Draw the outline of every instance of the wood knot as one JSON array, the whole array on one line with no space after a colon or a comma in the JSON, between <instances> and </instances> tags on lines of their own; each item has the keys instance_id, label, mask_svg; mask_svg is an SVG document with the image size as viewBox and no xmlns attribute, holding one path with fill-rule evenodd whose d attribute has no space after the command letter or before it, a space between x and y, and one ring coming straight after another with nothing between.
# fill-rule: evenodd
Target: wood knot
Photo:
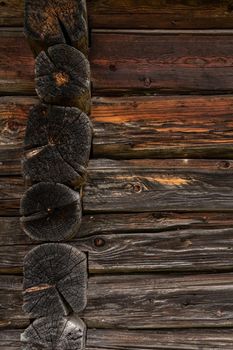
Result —
<instances>
[{"instance_id":1,"label":"wood knot","mask_svg":"<svg viewBox=\"0 0 233 350\"><path fill-rule=\"evenodd\" d=\"M142 191L142 188L140 184L138 183L133 185L134 192L139 193Z\"/></svg>"},{"instance_id":2,"label":"wood knot","mask_svg":"<svg viewBox=\"0 0 233 350\"><path fill-rule=\"evenodd\" d=\"M105 244L105 240L101 238L95 238L94 241L94 245L97 247L103 247Z\"/></svg>"},{"instance_id":3,"label":"wood knot","mask_svg":"<svg viewBox=\"0 0 233 350\"><path fill-rule=\"evenodd\" d=\"M144 86L146 87L150 87L151 85L151 79L147 77L147 78L144 79Z\"/></svg>"},{"instance_id":4,"label":"wood knot","mask_svg":"<svg viewBox=\"0 0 233 350\"><path fill-rule=\"evenodd\" d=\"M109 65L109 70L114 72L118 70L117 69L116 65L112 64Z\"/></svg>"},{"instance_id":5,"label":"wood knot","mask_svg":"<svg viewBox=\"0 0 233 350\"><path fill-rule=\"evenodd\" d=\"M231 167L231 163L228 161L222 161L219 163L219 167L222 168L227 169Z\"/></svg>"},{"instance_id":6,"label":"wood knot","mask_svg":"<svg viewBox=\"0 0 233 350\"><path fill-rule=\"evenodd\" d=\"M63 72L57 72L59 73L54 73L53 77L54 77L55 82L58 87L62 86L68 83L69 81L69 75L67 73Z\"/></svg>"}]
</instances>

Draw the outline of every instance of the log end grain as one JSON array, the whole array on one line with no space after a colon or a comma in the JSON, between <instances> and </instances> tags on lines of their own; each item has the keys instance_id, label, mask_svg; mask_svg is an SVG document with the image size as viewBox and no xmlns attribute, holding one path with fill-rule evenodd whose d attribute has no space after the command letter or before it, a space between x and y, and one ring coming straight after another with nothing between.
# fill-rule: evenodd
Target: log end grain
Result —
<instances>
[{"instance_id":1,"label":"log end grain","mask_svg":"<svg viewBox=\"0 0 233 350\"><path fill-rule=\"evenodd\" d=\"M43 104L39 104L31 109L27 125L25 139L25 156L23 160L23 175L29 184L36 183L42 181L50 181L62 183L75 187L82 185L85 181L86 175L86 170L90 155L92 136L92 125L87 115L77 108L71 107L50 106Z\"/></svg>"},{"instance_id":2,"label":"log end grain","mask_svg":"<svg viewBox=\"0 0 233 350\"><path fill-rule=\"evenodd\" d=\"M87 264L86 255L70 245L59 243L48 243L39 246L31 250L26 256L24 260L24 271L23 294L24 303L22 309L32 317L37 317L53 315L68 315L73 312L80 312L85 308L86 304L87 272Z\"/></svg>"},{"instance_id":3,"label":"log end grain","mask_svg":"<svg viewBox=\"0 0 233 350\"><path fill-rule=\"evenodd\" d=\"M25 233L34 240L43 241L59 241L71 238L77 233L81 223L81 202L79 193L74 191L66 186L61 184L46 183L42 182L33 186L26 191L21 200L21 226Z\"/></svg>"},{"instance_id":4,"label":"log end grain","mask_svg":"<svg viewBox=\"0 0 233 350\"><path fill-rule=\"evenodd\" d=\"M81 350L85 348L85 343L86 329L85 325L83 321L77 317L61 317L52 316L48 317L43 317L36 320L21 334L22 350L41 350L46 349L69 350Z\"/></svg>"},{"instance_id":5,"label":"log end grain","mask_svg":"<svg viewBox=\"0 0 233 350\"><path fill-rule=\"evenodd\" d=\"M59 44L48 48L47 52L43 51L36 57L35 70L35 75L36 91L40 99L47 103L69 106L74 106L79 108L86 113L90 113L90 68L89 63L85 56L78 50L66 44Z\"/></svg>"}]
</instances>

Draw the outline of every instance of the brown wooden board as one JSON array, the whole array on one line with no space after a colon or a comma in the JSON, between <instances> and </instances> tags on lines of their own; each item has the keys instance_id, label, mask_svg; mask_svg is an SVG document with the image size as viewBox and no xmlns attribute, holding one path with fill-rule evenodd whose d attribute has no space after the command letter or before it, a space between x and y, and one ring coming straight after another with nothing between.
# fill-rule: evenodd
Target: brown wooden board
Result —
<instances>
[{"instance_id":1,"label":"brown wooden board","mask_svg":"<svg viewBox=\"0 0 233 350\"><path fill-rule=\"evenodd\" d=\"M143 329L176 328L233 327L233 304L232 300L233 284L233 273L224 274L204 274L194 275L152 274L100 276L90 277L88 283L87 306L84 312L79 314L89 328L114 328ZM22 328L26 327L29 322L28 316L22 312L22 303L21 288L22 278L14 276L1 276L1 289L0 294L3 306L1 312L2 317L1 326L6 326Z\"/></svg>"},{"instance_id":2,"label":"brown wooden board","mask_svg":"<svg viewBox=\"0 0 233 350\"><path fill-rule=\"evenodd\" d=\"M232 271L233 252L232 248L233 244L232 213L188 213L184 214L158 213L138 214L112 214L84 216L81 227L73 240L68 243L88 254L88 269L90 273L109 273L157 271ZM0 226L2 230L0 237L0 273L22 273L23 258L34 246L36 242L29 239L20 229L19 218L0 218Z\"/></svg>"},{"instance_id":3,"label":"brown wooden board","mask_svg":"<svg viewBox=\"0 0 233 350\"><path fill-rule=\"evenodd\" d=\"M90 60L92 76L93 94L132 92L155 93L195 93L199 92L228 93L233 91L233 39L232 32L224 33L214 32L204 35L198 33L188 34L168 34L164 35L151 32L145 34L133 33L118 34L114 33L92 33L92 45L90 51ZM1 33L0 46L1 51L0 92L16 94L34 94L34 60L31 52L21 31L6 31Z\"/></svg>"},{"instance_id":4,"label":"brown wooden board","mask_svg":"<svg viewBox=\"0 0 233 350\"><path fill-rule=\"evenodd\" d=\"M123 160L117 161L105 159L96 159L89 162L87 182L83 190L83 213L123 212L148 212L152 211L163 212L172 211L181 212L196 211L194 212L207 211L221 212L233 210L233 162L224 160L165 159L147 160ZM1 208L0 215L9 216L13 216L18 215L19 201L25 189L25 186L21 177L14 176L10 177L2 177L0 179L1 192L0 194Z\"/></svg>"},{"instance_id":5,"label":"brown wooden board","mask_svg":"<svg viewBox=\"0 0 233 350\"><path fill-rule=\"evenodd\" d=\"M221 329L192 329L160 330L137 330L87 329L86 350L115 350L119 349L126 350L135 348L139 350L150 349L160 349L177 350L181 349L198 350L196 349L209 350L218 349L231 350L233 346L233 328ZM1 332L0 346L2 350L21 350L20 334L24 331L20 329L6 329Z\"/></svg>"},{"instance_id":6,"label":"brown wooden board","mask_svg":"<svg viewBox=\"0 0 233 350\"><path fill-rule=\"evenodd\" d=\"M184 157L197 158L201 157L212 158L233 158L233 96L229 95L221 96L144 96L122 97L93 97L92 102L92 109L91 118L94 130L92 157L120 158L161 158ZM3 163L1 173L7 175L19 174L21 170L20 160L22 153L22 145L27 121L29 117L29 110L31 106L39 102L35 97L0 97L0 124L1 128L0 135L0 156Z\"/></svg>"},{"instance_id":7,"label":"brown wooden board","mask_svg":"<svg viewBox=\"0 0 233 350\"><path fill-rule=\"evenodd\" d=\"M87 1L88 8L89 26L92 28L149 28L153 29L158 28L198 28L233 28L232 22L233 18L232 9L232 2L229 0L209 0L205 1L193 0L168 0L164 1L152 0L137 0L136 7L134 2L130 0L104 0ZM23 26L23 0L5 0L1 2L0 23L1 26Z\"/></svg>"}]
</instances>

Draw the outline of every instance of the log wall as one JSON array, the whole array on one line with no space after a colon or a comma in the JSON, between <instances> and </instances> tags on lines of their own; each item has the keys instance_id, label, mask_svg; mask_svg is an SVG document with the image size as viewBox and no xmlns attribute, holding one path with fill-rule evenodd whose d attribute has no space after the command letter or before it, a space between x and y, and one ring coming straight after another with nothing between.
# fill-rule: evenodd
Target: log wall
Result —
<instances>
[{"instance_id":1,"label":"log wall","mask_svg":"<svg viewBox=\"0 0 233 350\"><path fill-rule=\"evenodd\" d=\"M232 273L233 217L233 111L233 5L231 1L153 1L139 0L136 7L134 1L90 0L88 6L92 84L92 121L94 129L93 143L87 181L83 191L83 218L78 238L72 239L69 244L87 253L89 278L86 309L81 315L88 327L86 349L227 349L233 349L233 277ZM22 272L23 256L38 244L21 232L19 221L19 202L25 189L21 174L22 148L29 108L37 102L34 81L34 59L23 35L23 0L2 0L0 4L0 105L0 188L0 300L0 347L4 350L20 350L19 335L29 324L29 318L22 310Z\"/></svg>"}]
</instances>

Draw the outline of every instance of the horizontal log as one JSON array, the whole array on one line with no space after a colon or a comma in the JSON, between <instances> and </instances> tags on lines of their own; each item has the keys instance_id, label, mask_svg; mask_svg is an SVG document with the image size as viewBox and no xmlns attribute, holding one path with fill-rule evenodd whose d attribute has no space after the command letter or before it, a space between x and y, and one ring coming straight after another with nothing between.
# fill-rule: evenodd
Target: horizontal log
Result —
<instances>
[{"instance_id":1,"label":"horizontal log","mask_svg":"<svg viewBox=\"0 0 233 350\"><path fill-rule=\"evenodd\" d=\"M92 33L92 45L90 51L90 60L92 76L93 94L116 93L142 91L149 93L159 92L163 93L186 92L230 93L233 89L233 69L232 65L233 47L233 39L232 32L219 34L213 30L212 34L182 34L176 33L163 35L154 33L143 34L135 33L116 34L112 33ZM0 92L4 93L25 94L34 94L34 60L25 39L20 31L2 32L0 43L1 54L0 58L2 63L0 73Z\"/></svg>"},{"instance_id":2,"label":"horizontal log","mask_svg":"<svg viewBox=\"0 0 233 350\"><path fill-rule=\"evenodd\" d=\"M119 275L90 277L88 283L87 308L79 315L90 328L112 328L145 329L174 328L233 327L233 304L232 300L233 284L233 273L226 274L176 275L147 274L139 275ZM1 312L2 317L1 326L24 328L29 322L28 316L22 312L22 303L21 288L22 278L18 276L1 276L1 289L0 294L3 306Z\"/></svg>"},{"instance_id":3,"label":"horizontal log","mask_svg":"<svg viewBox=\"0 0 233 350\"><path fill-rule=\"evenodd\" d=\"M91 273L109 273L157 271L232 271L233 250L232 252L233 238L232 220L229 214L197 214L163 215L152 213L130 216L124 215L121 219L109 214L104 218L100 215L85 217L81 229L73 240L69 241L69 244L88 253L88 268ZM27 238L19 229L19 224L16 233L6 229L9 224L10 218L0 221L3 226L3 233L0 237L0 273L22 273L24 256L31 250L35 243ZM90 222L90 229L89 236L79 238L88 228L88 222ZM15 235L7 241L3 241L8 234ZM103 224L111 221L113 218L113 223L103 228ZM123 224L124 220L129 220L128 226ZM125 226L125 232L118 231ZM131 223L135 217L135 224ZM14 218L15 224L18 218ZM140 220L139 227L136 227ZM141 233L137 231L141 228ZM120 220L122 224L120 229ZM93 228L95 223L97 227Z\"/></svg>"},{"instance_id":4,"label":"horizontal log","mask_svg":"<svg viewBox=\"0 0 233 350\"><path fill-rule=\"evenodd\" d=\"M233 125L232 118L233 98L232 94L224 96L150 96L118 97L93 97L92 102L92 112L91 117L94 129L93 148L93 157L121 158L164 158L181 157L199 158L203 157L210 158L232 158L233 146ZM38 99L31 97L0 97L0 158L2 162L1 174L12 175L21 173L20 159L22 154L22 145L30 107L38 103Z\"/></svg>"},{"instance_id":5,"label":"horizontal log","mask_svg":"<svg viewBox=\"0 0 233 350\"><path fill-rule=\"evenodd\" d=\"M118 0L117 2L113 0L98 0L94 1L90 0L86 2L88 6L89 26L92 28L179 28L232 28L232 20L233 18L231 2L227 0L219 1L210 0L203 2L198 1L176 0L172 1L172 5L169 1L163 1L137 0L137 7L131 0ZM23 0L4 0L1 5L0 26L23 26Z\"/></svg>"},{"instance_id":6,"label":"horizontal log","mask_svg":"<svg viewBox=\"0 0 233 350\"><path fill-rule=\"evenodd\" d=\"M87 329L86 350L116 350L120 348L121 350L136 349L140 350L149 349L167 349L169 350L174 349L178 350L183 349L195 350L200 349L204 350L223 349L230 350L233 346L233 328L228 328L226 329L192 329L160 330L140 330L96 329ZM24 329L6 329L1 332L2 336L0 343L1 350L21 350L20 335Z\"/></svg>"},{"instance_id":7,"label":"horizontal log","mask_svg":"<svg viewBox=\"0 0 233 350\"><path fill-rule=\"evenodd\" d=\"M174 211L178 212L201 211L214 211L220 212L233 210L233 161L219 160L194 160L190 159L152 160L126 160L116 161L104 159L96 159L89 162L87 183L84 187L83 200L83 204L84 214L89 213L118 212L147 212L154 211L161 212ZM25 189L21 176L19 177L6 177L2 176L0 180L1 192L0 196L1 206L0 215L7 216L13 216L18 215L19 201Z\"/></svg>"}]
</instances>

